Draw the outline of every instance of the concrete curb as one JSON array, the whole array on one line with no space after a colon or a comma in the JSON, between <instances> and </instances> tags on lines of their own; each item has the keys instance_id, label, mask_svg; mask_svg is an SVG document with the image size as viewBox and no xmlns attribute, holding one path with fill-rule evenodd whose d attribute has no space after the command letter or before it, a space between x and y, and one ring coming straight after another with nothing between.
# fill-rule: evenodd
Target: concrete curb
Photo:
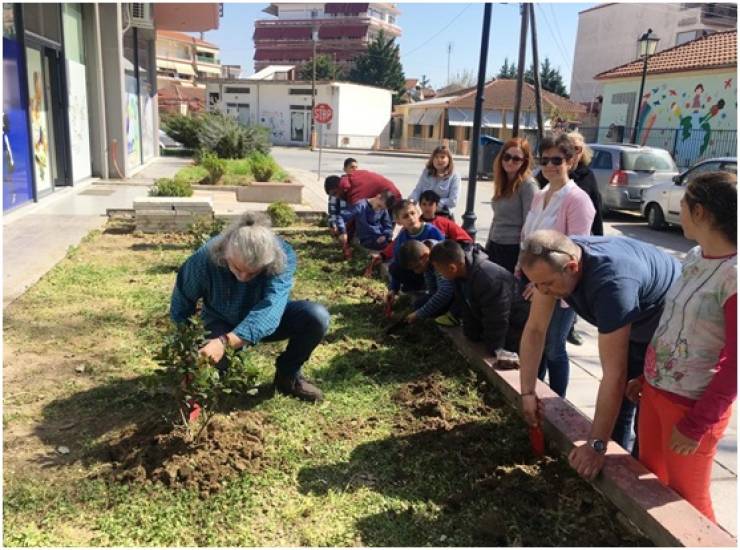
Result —
<instances>
[{"instance_id":1,"label":"concrete curb","mask_svg":"<svg viewBox=\"0 0 740 550\"><path fill-rule=\"evenodd\" d=\"M647 536L659 546L686 546L737 547L737 540L704 516L673 490L666 487L650 472L621 447L611 444L607 453L605 466L601 473L591 484L611 501ZM542 382L538 381L536 391L544 406L543 428L549 440L561 453L566 454L577 444L581 444L587 439L591 426L591 421L567 401L561 398ZM482 345L469 342L458 328L442 328L461 354L494 385L500 390L509 403L519 409L521 402L518 370L499 370L495 368L495 359L489 356Z\"/></svg>"}]
</instances>

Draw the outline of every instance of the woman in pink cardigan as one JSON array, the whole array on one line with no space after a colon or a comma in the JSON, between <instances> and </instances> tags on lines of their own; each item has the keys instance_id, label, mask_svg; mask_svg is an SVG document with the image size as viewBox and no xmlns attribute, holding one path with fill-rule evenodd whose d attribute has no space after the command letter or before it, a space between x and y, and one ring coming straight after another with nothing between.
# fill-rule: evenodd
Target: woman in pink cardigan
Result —
<instances>
[{"instance_id":1,"label":"woman in pink cardigan","mask_svg":"<svg viewBox=\"0 0 740 550\"><path fill-rule=\"evenodd\" d=\"M522 240L526 239L532 232L542 229L554 229L566 235L589 235L595 214L595 210L590 198L569 176L570 165L576 156L576 144L565 133L557 137L547 134L540 143L542 173L548 181L547 185L535 194L522 231ZM560 397L565 397L569 375L569 360L566 349L566 339L576 313L562 302L560 307L556 307L549 326L544 352L538 375L542 381L548 373L549 385ZM529 284L523 293L528 300L534 291L533 285Z\"/></svg>"}]
</instances>

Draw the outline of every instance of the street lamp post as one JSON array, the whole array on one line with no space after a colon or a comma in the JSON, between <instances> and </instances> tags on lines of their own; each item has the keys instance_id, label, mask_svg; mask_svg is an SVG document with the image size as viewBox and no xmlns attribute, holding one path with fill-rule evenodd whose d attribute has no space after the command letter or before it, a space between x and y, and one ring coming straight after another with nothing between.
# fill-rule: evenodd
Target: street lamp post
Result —
<instances>
[{"instance_id":1,"label":"street lamp post","mask_svg":"<svg viewBox=\"0 0 740 550\"><path fill-rule=\"evenodd\" d=\"M636 111L632 134L631 143L635 144L637 140L638 128L638 123L639 119L647 72L649 57L654 54L656 49L659 38L653 34L652 28L647 30L638 40L640 48L640 54L644 60L640 89L636 104Z\"/></svg>"},{"instance_id":2,"label":"street lamp post","mask_svg":"<svg viewBox=\"0 0 740 550\"><path fill-rule=\"evenodd\" d=\"M316 84L316 47L318 36L318 32L317 27L313 26L312 29L312 74L311 101L310 126L310 146L312 151L316 144L315 126L314 119L314 113L316 94L315 86Z\"/></svg>"}]
</instances>

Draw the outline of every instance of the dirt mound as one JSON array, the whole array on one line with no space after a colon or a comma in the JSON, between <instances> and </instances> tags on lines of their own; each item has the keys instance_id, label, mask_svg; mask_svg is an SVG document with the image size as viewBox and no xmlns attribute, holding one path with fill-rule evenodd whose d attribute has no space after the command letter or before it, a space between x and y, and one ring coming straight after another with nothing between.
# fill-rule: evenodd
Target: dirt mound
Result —
<instances>
[{"instance_id":1,"label":"dirt mound","mask_svg":"<svg viewBox=\"0 0 740 550\"><path fill-rule=\"evenodd\" d=\"M402 386L393 397L393 400L407 408L412 417L421 421L425 429L450 429L448 403L444 398L445 391L442 385L442 377L438 372Z\"/></svg>"},{"instance_id":2,"label":"dirt mound","mask_svg":"<svg viewBox=\"0 0 740 550\"><path fill-rule=\"evenodd\" d=\"M168 486L199 490L202 497L221 490L226 482L244 472L254 472L259 469L263 450L263 438L262 417L257 413L246 411L238 411L225 416L216 416L203 431L197 443L191 441L192 435L184 427L155 422L129 430L113 441L108 451L112 466L113 479L117 481L141 483L160 482Z\"/></svg>"}]
</instances>

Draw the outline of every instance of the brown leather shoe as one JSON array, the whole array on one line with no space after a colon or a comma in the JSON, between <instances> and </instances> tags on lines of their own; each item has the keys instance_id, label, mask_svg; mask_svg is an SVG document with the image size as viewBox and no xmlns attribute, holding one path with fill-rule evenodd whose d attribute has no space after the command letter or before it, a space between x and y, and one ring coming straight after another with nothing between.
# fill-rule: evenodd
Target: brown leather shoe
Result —
<instances>
[{"instance_id":1,"label":"brown leather shoe","mask_svg":"<svg viewBox=\"0 0 740 550\"><path fill-rule=\"evenodd\" d=\"M289 377L276 373L274 381L275 387L278 392L284 395L292 396L305 401L312 402L319 402L323 400L323 394L321 390L313 384L306 380L300 373L294 377Z\"/></svg>"}]
</instances>

